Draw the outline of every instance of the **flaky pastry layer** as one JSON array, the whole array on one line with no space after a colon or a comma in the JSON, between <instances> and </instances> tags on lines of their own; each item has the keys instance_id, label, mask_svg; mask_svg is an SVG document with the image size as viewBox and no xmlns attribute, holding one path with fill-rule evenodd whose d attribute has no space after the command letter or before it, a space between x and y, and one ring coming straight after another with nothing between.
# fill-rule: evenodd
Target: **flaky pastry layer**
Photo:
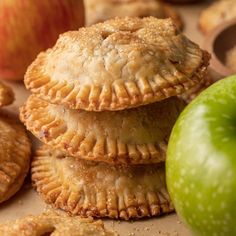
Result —
<instances>
[{"instance_id":1,"label":"flaky pastry layer","mask_svg":"<svg viewBox=\"0 0 236 236\"><path fill-rule=\"evenodd\" d=\"M47 211L38 215L32 215L13 221L11 221L0 224L0 236L41 236L45 235L66 236L118 236L118 233L110 232L105 229L103 224L101 220L95 221L91 218L87 218L71 217L51 211Z\"/></svg>"},{"instance_id":2,"label":"flaky pastry layer","mask_svg":"<svg viewBox=\"0 0 236 236\"><path fill-rule=\"evenodd\" d=\"M82 110L67 110L63 106L51 104L32 95L31 95L24 106L20 110L20 116L21 120L32 133L43 142L51 146L65 150L69 155L90 160L102 161L110 163L129 163L133 164L148 163L155 163L165 161L167 142L173 126L179 115L185 106L183 101L175 97L170 98L163 101L144 106L137 108L120 111L116 111L90 112Z\"/></svg>"},{"instance_id":3,"label":"flaky pastry layer","mask_svg":"<svg viewBox=\"0 0 236 236\"><path fill-rule=\"evenodd\" d=\"M15 118L8 114L3 114L1 111L0 116L0 131L1 129L0 138L0 202L6 201L8 199L18 191L22 185L25 178L29 169L31 148L30 143L25 130L22 124L18 123Z\"/></svg>"},{"instance_id":4,"label":"flaky pastry layer","mask_svg":"<svg viewBox=\"0 0 236 236\"><path fill-rule=\"evenodd\" d=\"M165 180L165 173L164 166L160 166L156 164L149 165L129 166L112 166L105 163L101 163L81 160L77 162L74 158L66 156L60 150L52 150L50 147L44 146L37 151L32 163L32 180L36 189L46 202L51 204L57 208L63 209L73 215L100 217L118 218L127 220L160 215L171 212L174 210L167 192Z\"/></svg>"},{"instance_id":5,"label":"flaky pastry layer","mask_svg":"<svg viewBox=\"0 0 236 236\"><path fill-rule=\"evenodd\" d=\"M53 48L41 53L28 69L25 78L25 83L26 87L43 99L51 103L61 104L68 108L75 109L81 109L93 111L112 110L120 110L147 104L181 94L198 84L204 77L209 59L209 54L201 49L182 34L177 31L173 22L169 19L157 19L153 17L143 18L130 18L118 18L75 31L66 33L61 36Z\"/></svg>"}]
</instances>

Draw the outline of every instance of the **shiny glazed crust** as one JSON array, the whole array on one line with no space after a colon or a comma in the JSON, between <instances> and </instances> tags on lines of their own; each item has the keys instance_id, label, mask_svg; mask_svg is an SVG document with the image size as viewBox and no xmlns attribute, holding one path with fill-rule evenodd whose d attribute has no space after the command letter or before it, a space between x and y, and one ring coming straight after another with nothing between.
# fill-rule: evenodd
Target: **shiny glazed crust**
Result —
<instances>
[{"instance_id":1,"label":"shiny glazed crust","mask_svg":"<svg viewBox=\"0 0 236 236\"><path fill-rule=\"evenodd\" d=\"M62 209L73 215L100 217L118 218L127 220L160 215L174 211L166 187L164 166L154 165L124 166L111 166L101 162L94 162L81 160L77 161L71 157L67 157L59 150L53 150L48 147L44 146L37 151L32 163L32 180L36 189L46 202L52 204L54 207Z\"/></svg>"},{"instance_id":2,"label":"shiny glazed crust","mask_svg":"<svg viewBox=\"0 0 236 236\"><path fill-rule=\"evenodd\" d=\"M17 220L0 224L0 236L43 236L43 235L68 236L119 236L116 233L110 232L105 229L103 224L101 220L95 221L91 218L84 219L77 217L71 217L51 211L48 211L36 216L31 215Z\"/></svg>"},{"instance_id":3,"label":"shiny glazed crust","mask_svg":"<svg viewBox=\"0 0 236 236\"><path fill-rule=\"evenodd\" d=\"M31 149L29 140L27 136L24 128L22 124L15 122L16 118L10 116L2 113L0 115L0 128L1 132L0 137L0 195L0 202L6 201L19 190L23 183L24 179L27 174L29 167L30 161L30 157Z\"/></svg>"},{"instance_id":4,"label":"shiny glazed crust","mask_svg":"<svg viewBox=\"0 0 236 236\"><path fill-rule=\"evenodd\" d=\"M9 105L14 101L14 94L11 88L0 82L0 107L4 106Z\"/></svg>"},{"instance_id":5,"label":"shiny glazed crust","mask_svg":"<svg viewBox=\"0 0 236 236\"><path fill-rule=\"evenodd\" d=\"M184 102L175 97L170 98L160 102L132 109L113 112L109 111L97 112L91 112L80 110L67 110L63 106L50 104L32 95L20 110L20 116L21 120L32 133L43 142L51 146L65 150L71 156L91 160L102 161L110 163L130 163L134 164L147 163L155 163L165 161L167 142L172 128L180 113L185 106Z\"/></svg>"},{"instance_id":6,"label":"shiny glazed crust","mask_svg":"<svg viewBox=\"0 0 236 236\"><path fill-rule=\"evenodd\" d=\"M86 25L89 26L96 23L102 22L106 20L111 19L115 17L146 17L151 16L162 19L167 18L172 18L179 29L183 29L183 23L181 18L179 14L175 10L175 9L168 5L163 3L158 0L85 0L86 21Z\"/></svg>"},{"instance_id":7,"label":"shiny glazed crust","mask_svg":"<svg viewBox=\"0 0 236 236\"><path fill-rule=\"evenodd\" d=\"M199 19L199 26L201 30L204 34L208 34L209 33L219 25L225 21L226 21L230 20L236 17L236 1L234 0L218 0L220 1L213 2L209 7L202 11L202 12Z\"/></svg>"},{"instance_id":8,"label":"shiny glazed crust","mask_svg":"<svg viewBox=\"0 0 236 236\"><path fill-rule=\"evenodd\" d=\"M61 104L68 108L75 109L81 109L97 111L108 110L120 110L138 106L165 99L169 97L178 95L195 86L201 81L205 74L209 59L209 54L199 48L199 46L193 43L182 34L178 33L173 23L170 19L163 20L152 17L142 19L138 18L118 18L86 28L82 28L78 31L68 32L61 36L54 47L45 52L41 53L28 69L25 78L25 83L26 87L43 99L56 104Z\"/></svg>"}]
</instances>

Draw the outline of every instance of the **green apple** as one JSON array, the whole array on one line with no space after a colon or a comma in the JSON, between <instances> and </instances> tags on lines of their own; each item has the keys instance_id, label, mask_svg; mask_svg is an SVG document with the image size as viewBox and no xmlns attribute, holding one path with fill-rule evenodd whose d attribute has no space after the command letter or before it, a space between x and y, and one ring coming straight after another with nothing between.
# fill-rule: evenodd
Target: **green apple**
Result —
<instances>
[{"instance_id":1,"label":"green apple","mask_svg":"<svg viewBox=\"0 0 236 236\"><path fill-rule=\"evenodd\" d=\"M192 231L193 235L210 236L232 236L236 235L236 74L216 83L202 93L191 103L186 108L182 113L177 121L172 132L169 142L166 166L167 184L170 195L177 212L180 217L189 227Z\"/></svg>"}]
</instances>

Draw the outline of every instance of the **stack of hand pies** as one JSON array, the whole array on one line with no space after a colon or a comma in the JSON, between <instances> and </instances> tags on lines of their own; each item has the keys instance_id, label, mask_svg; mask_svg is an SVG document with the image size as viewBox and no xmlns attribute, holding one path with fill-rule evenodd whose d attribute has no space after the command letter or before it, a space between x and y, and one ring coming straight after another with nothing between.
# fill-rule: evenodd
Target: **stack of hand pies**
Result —
<instances>
[{"instance_id":1,"label":"stack of hand pies","mask_svg":"<svg viewBox=\"0 0 236 236\"><path fill-rule=\"evenodd\" d=\"M168 139L172 128L185 103L178 96L200 84L206 77L209 55L177 31L171 19L157 19L149 16L148 18L118 18L61 35L55 46L45 52L41 53L28 69L25 78L26 87L33 93L21 109L21 119L32 133L45 144L37 151L32 163L32 180L36 189L46 202L75 215L129 219L156 216L173 211L173 207L166 189L164 164Z\"/></svg>"}]
</instances>

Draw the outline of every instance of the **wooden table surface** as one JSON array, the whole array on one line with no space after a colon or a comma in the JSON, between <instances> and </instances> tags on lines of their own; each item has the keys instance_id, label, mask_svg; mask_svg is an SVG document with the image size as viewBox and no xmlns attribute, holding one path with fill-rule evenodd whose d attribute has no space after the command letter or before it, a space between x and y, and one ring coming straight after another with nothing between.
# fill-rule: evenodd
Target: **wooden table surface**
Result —
<instances>
[{"instance_id":1,"label":"wooden table surface","mask_svg":"<svg viewBox=\"0 0 236 236\"><path fill-rule=\"evenodd\" d=\"M190 233L179 219L175 213L164 217L138 221L134 222L129 222L106 220L104 221L108 228L112 228L118 231L121 236L147 236L145 235L154 236L163 235L178 236L190 236ZM2 223L6 220L18 218L30 214L37 214L48 208L43 202L35 191L31 188L29 181L26 182L21 191L8 201L4 203L0 206L0 222ZM175 6L182 16L185 23L185 33L191 40L201 45L202 45L204 39L202 35L198 30L197 23L198 18L201 11L209 2L187 5ZM6 83L13 87L16 97L16 101L7 109L9 109L16 113L18 112L18 107L25 101L29 94L24 87L23 83ZM34 147L37 143L36 138L34 140Z\"/></svg>"}]
</instances>

